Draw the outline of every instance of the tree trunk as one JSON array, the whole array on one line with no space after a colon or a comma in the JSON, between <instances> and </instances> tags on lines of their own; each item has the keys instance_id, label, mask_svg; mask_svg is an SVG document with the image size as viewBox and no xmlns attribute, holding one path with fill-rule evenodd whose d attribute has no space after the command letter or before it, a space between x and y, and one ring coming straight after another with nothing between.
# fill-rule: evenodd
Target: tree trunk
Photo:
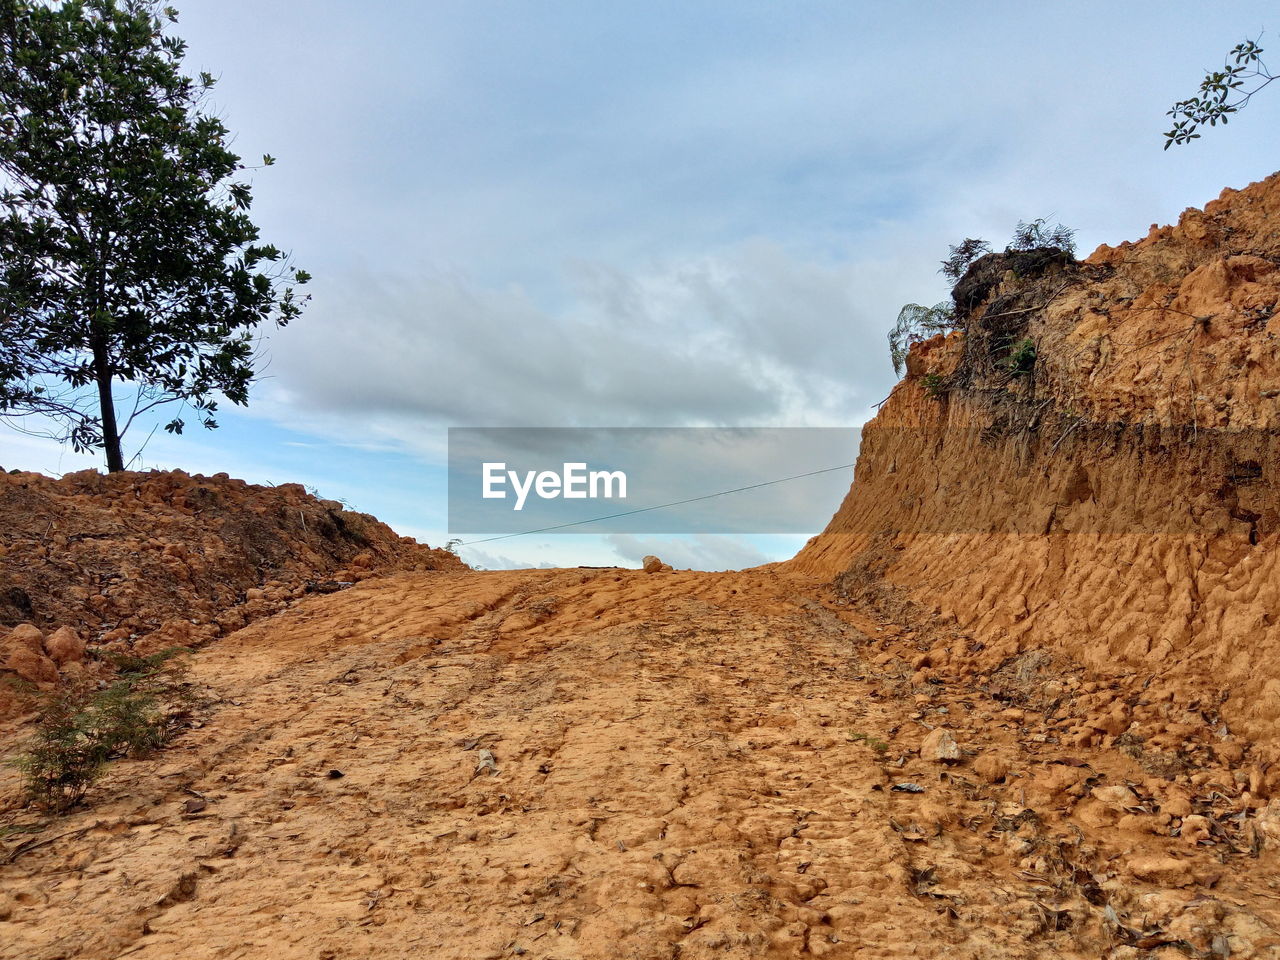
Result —
<instances>
[{"instance_id":1,"label":"tree trunk","mask_svg":"<svg viewBox=\"0 0 1280 960\"><path fill-rule=\"evenodd\" d=\"M99 396L103 440L106 454L108 472L119 472L124 470L120 440L111 389L112 374L106 344L96 340L93 345L94 367Z\"/></svg>"}]
</instances>

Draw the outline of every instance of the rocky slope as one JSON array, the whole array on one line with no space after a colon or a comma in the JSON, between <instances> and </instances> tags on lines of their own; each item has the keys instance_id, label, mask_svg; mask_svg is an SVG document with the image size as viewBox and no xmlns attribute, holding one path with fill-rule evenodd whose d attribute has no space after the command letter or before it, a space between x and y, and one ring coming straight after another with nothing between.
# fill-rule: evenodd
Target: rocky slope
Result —
<instances>
[{"instance_id":1,"label":"rocky slope","mask_svg":"<svg viewBox=\"0 0 1280 960\"><path fill-rule=\"evenodd\" d=\"M1124 680L1123 721L1075 731L1082 741L1175 739L1193 729L1210 750L1246 751L1260 769L1254 785L1269 794L1280 774L1280 695L1280 456L1280 174L1185 213L1174 227L1154 227L1143 241L1100 248L1082 263L1052 263L1023 269L1000 255L978 263L956 289L965 330L917 345L906 377L866 429L854 485L830 524L793 562L795 570L839 580L848 594L933 613L953 671L989 671L1030 650L1070 658L1100 678Z\"/></svg>"}]
</instances>

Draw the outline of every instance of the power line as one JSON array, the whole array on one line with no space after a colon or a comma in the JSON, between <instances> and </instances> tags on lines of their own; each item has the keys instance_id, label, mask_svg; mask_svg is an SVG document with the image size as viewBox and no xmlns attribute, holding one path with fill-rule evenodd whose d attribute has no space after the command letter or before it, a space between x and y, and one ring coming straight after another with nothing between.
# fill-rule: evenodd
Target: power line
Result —
<instances>
[{"instance_id":1,"label":"power line","mask_svg":"<svg viewBox=\"0 0 1280 960\"><path fill-rule=\"evenodd\" d=\"M854 467L854 462L841 465L731 489L719 492L599 517L565 523L526 531L459 543L457 546L467 546L492 542L546 532L644 513L675 506L712 499L734 493L741 492Z\"/></svg>"}]
</instances>

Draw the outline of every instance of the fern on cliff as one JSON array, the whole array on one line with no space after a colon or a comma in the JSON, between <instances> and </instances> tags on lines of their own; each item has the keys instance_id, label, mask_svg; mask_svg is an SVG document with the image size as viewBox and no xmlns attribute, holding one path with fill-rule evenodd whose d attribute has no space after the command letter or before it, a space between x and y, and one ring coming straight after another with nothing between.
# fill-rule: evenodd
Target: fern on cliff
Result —
<instances>
[{"instance_id":1,"label":"fern on cliff","mask_svg":"<svg viewBox=\"0 0 1280 960\"><path fill-rule=\"evenodd\" d=\"M955 328L955 312L952 304L945 301L930 307L912 303L904 306L900 312L894 327L889 334L890 352L895 372L900 376L903 371L906 357L911 345L939 333L948 332Z\"/></svg>"}]
</instances>

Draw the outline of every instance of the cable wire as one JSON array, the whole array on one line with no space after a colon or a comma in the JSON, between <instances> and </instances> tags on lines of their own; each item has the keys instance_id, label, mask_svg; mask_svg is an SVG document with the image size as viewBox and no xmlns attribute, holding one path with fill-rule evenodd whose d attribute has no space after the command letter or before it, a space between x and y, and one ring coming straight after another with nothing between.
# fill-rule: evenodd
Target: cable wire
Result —
<instances>
[{"instance_id":1,"label":"cable wire","mask_svg":"<svg viewBox=\"0 0 1280 960\"><path fill-rule=\"evenodd\" d=\"M841 465L731 489L714 493L628 511L493 537L457 543L458 547L487 543L609 520L710 499L786 482L854 467L855 462Z\"/></svg>"}]
</instances>

